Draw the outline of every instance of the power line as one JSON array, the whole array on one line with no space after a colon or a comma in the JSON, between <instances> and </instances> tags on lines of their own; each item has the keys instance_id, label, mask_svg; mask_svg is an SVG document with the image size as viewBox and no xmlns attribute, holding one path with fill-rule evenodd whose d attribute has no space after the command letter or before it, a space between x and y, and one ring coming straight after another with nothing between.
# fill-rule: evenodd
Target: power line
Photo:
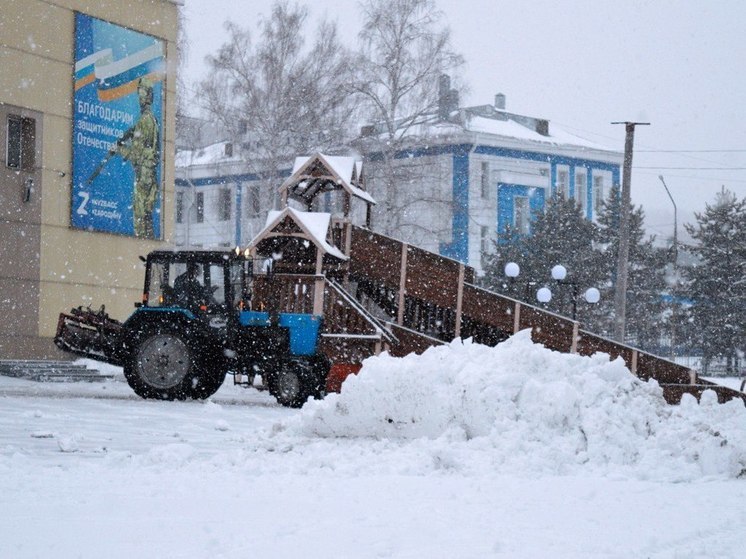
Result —
<instances>
[{"instance_id":1,"label":"power line","mask_svg":"<svg viewBox=\"0 0 746 559\"><path fill-rule=\"evenodd\" d=\"M746 153L746 149L715 149L693 150L660 150L652 149L646 150L643 149L639 150L635 150L639 153Z\"/></svg>"},{"instance_id":2,"label":"power line","mask_svg":"<svg viewBox=\"0 0 746 559\"><path fill-rule=\"evenodd\" d=\"M721 177L704 177L700 176L667 174L667 176L674 178L679 178L697 182L739 183L746 183L746 179L737 179ZM659 172L639 171L639 174L644 175L657 176ZM634 170L637 170L636 166Z\"/></svg>"},{"instance_id":3,"label":"power line","mask_svg":"<svg viewBox=\"0 0 746 559\"><path fill-rule=\"evenodd\" d=\"M669 170L720 170L727 171L746 170L746 167L678 167L656 166L635 166L635 169L646 169Z\"/></svg>"}]
</instances>

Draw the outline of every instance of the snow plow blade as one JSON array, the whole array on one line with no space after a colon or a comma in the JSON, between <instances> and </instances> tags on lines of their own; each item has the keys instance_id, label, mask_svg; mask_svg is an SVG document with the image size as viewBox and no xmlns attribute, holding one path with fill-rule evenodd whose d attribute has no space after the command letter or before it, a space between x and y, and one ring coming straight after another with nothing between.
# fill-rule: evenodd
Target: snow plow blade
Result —
<instances>
[{"instance_id":1,"label":"snow plow blade","mask_svg":"<svg viewBox=\"0 0 746 559\"><path fill-rule=\"evenodd\" d=\"M94 311L89 308L80 307L73 309L68 313L60 313L54 343L59 348L64 351L96 360L116 365L121 365L121 341L122 323L109 317L103 305L98 311Z\"/></svg>"}]
</instances>

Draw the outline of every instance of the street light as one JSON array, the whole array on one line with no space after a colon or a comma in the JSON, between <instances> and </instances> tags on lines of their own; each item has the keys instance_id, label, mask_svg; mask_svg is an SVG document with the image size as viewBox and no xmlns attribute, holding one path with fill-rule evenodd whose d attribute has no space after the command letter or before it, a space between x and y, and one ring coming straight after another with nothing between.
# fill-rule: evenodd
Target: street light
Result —
<instances>
[{"instance_id":1,"label":"street light","mask_svg":"<svg viewBox=\"0 0 746 559\"><path fill-rule=\"evenodd\" d=\"M572 319L574 322L577 318L577 305L579 294L579 287L577 283L573 281L566 280L567 274L567 269L562 265L557 264L551 270L551 276L558 284L565 285L570 285L572 288ZM594 287L590 287L584 292L583 297L586 302L590 304L594 304L600 302L600 291ZM536 298L538 302L545 304L551 301L553 295L551 289L547 287L542 287L536 291ZM505 267L504 271L506 276L514 281L520 275L520 268L518 264L514 262L509 262ZM528 291L531 282L526 282L526 294L525 298L528 299Z\"/></svg>"},{"instance_id":2,"label":"street light","mask_svg":"<svg viewBox=\"0 0 746 559\"><path fill-rule=\"evenodd\" d=\"M674 208L674 229L672 242L673 246L673 260L674 266L676 263L678 251L677 234L677 207L675 202L665 182L663 175L659 175L659 178L663 185L671 201Z\"/></svg>"}]
</instances>

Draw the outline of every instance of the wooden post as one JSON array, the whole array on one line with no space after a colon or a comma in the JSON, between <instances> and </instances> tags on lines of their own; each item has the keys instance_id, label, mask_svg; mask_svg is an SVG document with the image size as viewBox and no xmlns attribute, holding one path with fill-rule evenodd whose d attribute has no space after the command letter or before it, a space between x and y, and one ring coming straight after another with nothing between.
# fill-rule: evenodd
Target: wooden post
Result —
<instances>
[{"instance_id":1,"label":"wooden post","mask_svg":"<svg viewBox=\"0 0 746 559\"><path fill-rule=\"evenodd\" d=\"M514 324L513 328L515 333L519 332L520 326L521 303L517 301L516 301L514 309Z\"/></svg>"},{"instance_id":2,"label":"wooden post","mask_svg":"<svg viewBox=\"0 0 746 559\"><path fill-rule=\"evenodd\" d=\"M350 217L351 207L351 195L345 191L343 201L344 199L343 206L343 214L345 218L349 218Z\"/></svg>"},{"instance_id":3,"label":"wooden post","mask_svg":"<svg viewBox=\"0 0 746 559\"><path fill-rule=\"evenodd\" d=\"M402 243L401 256L400 281L399 288L397 324L403 327L405 301L406 289L406 279L407 275L406 271L407 265L407 260L408 246L406 243Z\"/></svg>"},{"instance_id":4,"label":"wooden post","mask_svg":"<svg viewBox=\"0 0 746 559\"><path fill-rule=\"evenodd\" d=\"M324 295L325 279L323 275L323 251L317 248L316 275L314 285L314 295L313 314L318 315L323 315Z\"/></svg>"},{"instance_id":5,"label":"wooden post","mask_svg":"<svg viewBox=\"0 0 746 559\"><path fill-rule=\"evenodd\" d=\"M570 353L577 353L577 346L579 330L579 322L574 321L573 325L573 329L571 346Z\"/></svg>"},{"instance_id":6,"label":"wooden post","mask_svg":"<svg viewBox=\"0 0 746 559\"><path fill-rule=\"evenodd\" d=\"M344 237L345 235L344 244L344 254L349 257L351 254L351 248L352 240L351 242L352 232L352 223L350 219L346 219L344 225Z\"/></svg>"},{"instance_id":7,"label":"wooden post","mask_svg":"<svg viewBox=\"0 0 746 559\"><path fill-rule=\"evenodd\" d=\"M635 375L637 375L638 355L638 351L633 349L632 353L631 366L631 373Z\"/></svg>"},{"instance_id":8,"label":"wooden post","mask_svg":"<svg viewBox=\"0 0 746 559\"><path fill-rule=\"evenodd\" d=\"M454 332L455 338L459 338L461 334L461 325L462 311L463 295L465 272L465 267L462 262L459 266L459 270L457 291L456 310L455 325Z\"/></svg>"}]
</instances>

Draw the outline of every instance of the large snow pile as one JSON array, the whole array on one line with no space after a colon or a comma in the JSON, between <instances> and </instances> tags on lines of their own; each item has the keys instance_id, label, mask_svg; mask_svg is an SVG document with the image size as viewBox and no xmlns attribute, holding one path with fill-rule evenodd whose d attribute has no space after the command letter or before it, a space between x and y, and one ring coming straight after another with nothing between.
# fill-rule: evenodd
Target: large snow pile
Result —
<instances>
[{"instance_id":1,"label":"large snow pile","mask_svg":"<svg viewBox=\"0 0 746 559\"><path fill-rule=\"evenodd\" d=\"M298 423L290 428L307 436L344 439L366 437L383 441L395 439L435 450L433 460L460 470L505 472L531 474L595 472L654 479L687 480L709 476L738 477L746 474L746 408L740 400L719 406L713 392L705 392L700 403L687 394L679 407L665 404L660 387L653 381L645 383L630 374L620 358L611 362L606 354L589 357L554 352L532 342L528 330L493 348L466 341L428 349L424 354L395 358L385 354L366 360L359 375L347 378L340 393L305 405Z\"/></svg>"}]
</instances>

